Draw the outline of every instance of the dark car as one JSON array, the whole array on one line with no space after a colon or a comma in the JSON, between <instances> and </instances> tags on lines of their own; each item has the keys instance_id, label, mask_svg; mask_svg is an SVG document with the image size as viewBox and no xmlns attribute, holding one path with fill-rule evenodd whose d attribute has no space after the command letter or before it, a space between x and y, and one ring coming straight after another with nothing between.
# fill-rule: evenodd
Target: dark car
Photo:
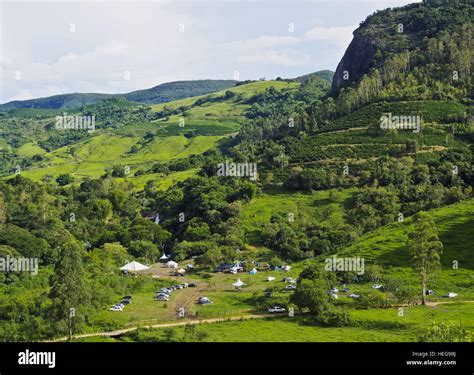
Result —
<instances>
[{"instance_id":1,"label":"dark car","mask_svg":"<svg viewBox=\"0 0 474 375\"><path fill-rule=\"evenodd\" d=\"M122 303L120 304L127 305L131 303L131 300L129 299L125 299L119 302Z\"/></svg>"},{"instance_id":2,"label":"dark car","mask_svg":"<svg viewBox=\"0 0 474 375\"><path fill-rule=\"evenodd\" d=\"M132 296L128 295L123 297L122 296L122 300L131 300L132 298Z\"/></svg>"},{"instance_id":3,"label":"dark car","mask_svg":"<svg viewBox=\"0 0 474 375\"><path fill-rule=\"evenodd\" d=\"M188 287L196 287L196 284L194 283L190 283L189 282Z\"/></svg>"}]
</instances>

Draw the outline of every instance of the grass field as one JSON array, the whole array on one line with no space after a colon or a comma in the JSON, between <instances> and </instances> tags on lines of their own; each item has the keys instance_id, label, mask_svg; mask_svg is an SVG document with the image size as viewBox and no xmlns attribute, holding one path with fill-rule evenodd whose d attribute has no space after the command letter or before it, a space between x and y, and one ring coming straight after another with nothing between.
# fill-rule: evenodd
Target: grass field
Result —
<instances>
[{"instance_id":1,"label":"grass field","mask_svg":"<svg viewBox=\"0 0 474 375\"><path fill-rule=\"evenodd\" d=\"M287 218L290 213L294 214L295 222L305 224L313 222L340 224L344 224L343 211L343 206L347 204L356 192L356 189L352 189L340 190L340 195L337 201L331 202L328 197L333 190L319 191L308 193L293 192L277 189L265 191L248 204L244 206L241 216L242 225L248 234L247 241L250 243L259 242L260 239L259 234L265 225L269 223L272 215L277 213Z\"/></svg>"},{"instance_id":2,"label":"grass field","mask_svg":"<svg viewBox=\"0 0 474 375\"><path fill-rule=\"evenodd\" d=\"M45 159L22 172L25 176L37 181L43 179L47 174L55 178L64 173L72 174L78 182L85 177L99 178L108 170L112 169L113 165L130 166L130 176L126 178L138 189L143 188L148 181L154 181L157 188L163 190L169 188L174 182L181 181L195 174L197 170L193 169L164 176L156 173L134 176L135 172L142 167L150 167L156 162L168 161L174 159L186 158L192 155L200 154L215 146L222 136L199 136L188 138L182 135L167 137L156 137L150 142L143 146L134 154L130 154L131 147L137 144L139 138L135 137L120 136L113 134L101 134L92 138L74 145L60 148L49 154L45 154ZM33 152L38 146L26 145L24 152Z\"/></svg>"},{"instance_id":3,"label":"grass field","mask_svg":"<svg viewBox=\"0 0 474 375\"><path fill-rule=\"evenodd\" d=\"M405 308L403 316L399 315L398 309L351 310L350 314L353 322L349 327L327 327L314 324L310 318L277 316L273 318L268 318L232 321L216 323L202 323L197 326L197 330L207 334L203 341L212 342L409 342L418 341L419 336L423 334L432 323L447 322L456 322L469 331L474 332L474 303L453 303L434 306L420 306ZM113 341L160 341L164 339L165 329L161 328L141 329L136 333L126 334ZM184 327L175 327L176 340L182 340L184 335ZM109 341L112 339L95 337L92 341Z\"/></svg>"}]
</instances>

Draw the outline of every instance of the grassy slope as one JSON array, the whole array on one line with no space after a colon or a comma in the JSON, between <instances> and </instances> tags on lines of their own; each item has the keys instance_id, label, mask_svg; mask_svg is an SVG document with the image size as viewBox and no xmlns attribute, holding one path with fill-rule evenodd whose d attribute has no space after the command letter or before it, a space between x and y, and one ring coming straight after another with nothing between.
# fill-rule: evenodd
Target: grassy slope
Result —
<instances>
[{"instance_id":1,"label":"grassy slope","mask_svg":"<svg viewBox=\"0 0 474 375\"><path fill-rule=\"evenodd\" d=\"M439 299L442 294L451 291L459 293L459 299L466 300L474 300L474 260L470 246L474 241L474 219L472 215L474 208L474 199L434 210L430 212L437 226L440 238L444 245L443 253L441 257L442 269L433 279L429 286L437 291L437 296L431 299ZM411 219L407 219L405 223L394 223L366 235L340 253L340 255L364 257L367 264L376 262L387 267L386 273L390 276L398 279L408 281L417 285L417 278L411 268L410 257L407 245L407 232L410 228ZM453 263L458 260L459 268L453 270Z\"/></svg>"},{"instance_id":2,"label":"grassy slope","mask_svg":"<svg viewBox=\"0 0 474 375\"><path fill-rule=\"evenodd\" d=\"M332 223L344 223L342 206L352 197L356 190L354 189L349 189L341 191L340 199L336 202L330 202L329 197L331 190L321 191L316 191L312 193L298 193L276 189L269 191L265 191L251 202L244 206L241 216L242 225L248 234L247 240L252 243L252 241L258 241L259 237L259 233L265 225L269 223L272 215L277 214L287 217L289 213L294 213L295 222L307 223L314 221Z\"/></svg>"},{"instance_id":3,"label":"grassy slope","mask_svg":"<svg viewBox=\"0 0 474 375\"><path fill-rule=\"evenodd\" d=\"M165 189L173 184L195 174L195 170L174 173L166 177L156 173L134 177L134 173L140 168L149 167L156 162L162 162L202 153L215 146L222 137L239 129L242 112L249 106L242 101L271 87L283 90L295 88L299 84L274 81L260 81L229 89L234 92L243 96L238 99L232 98L223 102L206 103L201 106L196 106L189 110L186 116L184 128L179 127L180 116L172 116L166 121L158 121L130 124L116 130L98 131L89 139L63 147L48 153L33 143L26 144L17 151L23 156L28 157L40 154L44 157L43 161L36 163L22 172L27 177L37 180L43 179L48 174L54 178L64 173L74 174L77 182L86 177L98 178L115 165L130 166L131 174L126 178L131 180L137 189L142 188L149 181L154 181L157 189ZM193 104L200 96L152 106L156 110L162 109L165 105L172 108ZM144 145L137 142L148 132L160 134ZM130 150L135 144L139 151L131 155ZM209 95L213 97L222 97L225 91ZM191 137L182 135L193 130L196 135Z\"/></svg>"}]
</instances>

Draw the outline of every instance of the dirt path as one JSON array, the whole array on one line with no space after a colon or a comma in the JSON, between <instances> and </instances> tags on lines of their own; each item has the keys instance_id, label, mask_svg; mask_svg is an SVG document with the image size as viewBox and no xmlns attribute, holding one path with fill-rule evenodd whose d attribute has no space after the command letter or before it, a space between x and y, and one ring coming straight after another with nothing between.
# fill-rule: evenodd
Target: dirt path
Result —
<instances>
[{"instance_id":1,"label":"dirt path","mask_svg":"<svg viewBox=\"0 0 474 375\"><path fill-rule=\"evenodd\" d=\"M136 330L139 328L163 328L184 326L190 324L212 323L216 323L228 321L232 321L244 319L246 320L251 319L259 319L264 318L275 317L275 314L244 314L246 315L232 316L219 318L215 318L195 320L190 320L188 319L177 322L171 323L165 323L153 325L136 326L118 330L105 332L101 332L82 334L73 336L74 339L91 337L98 336L103 336L110 337L119 336L128 332ZM56 342L67 341L69 337L62 337L57 339L45 341L46 342Z\"/></svg>"}]
</instances>

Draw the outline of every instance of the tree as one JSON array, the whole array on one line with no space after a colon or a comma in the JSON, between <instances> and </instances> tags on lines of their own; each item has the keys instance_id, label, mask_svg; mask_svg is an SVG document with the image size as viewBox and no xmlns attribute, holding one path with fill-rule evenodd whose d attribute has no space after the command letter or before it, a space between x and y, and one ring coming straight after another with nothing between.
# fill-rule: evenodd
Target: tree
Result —
<instances>
[{"instance_id":1,"label":"tree","mask_svg":"<svg viewBox=\"0 0 474 375\"><path fill-rule=\"evenodd\" d=\"M6 206L3 193L1 191L0 194L0 225L4 224L6 221Z\"/></svg>"},{"instance_id":2,"label":"tree","mask_svg":"<svg viewBox=\"0 0 474 375\"><path fill-rule=\"evenodd\" d=\"M433 323L431 327L427 330L427 332L419 337L420 342L472 342L472 337L470 333L454 322L446 323L442 322L438 324Z\"/></svg>"},{"instance_id":3,"label":"tree","mask_svg":"<svg viewBox=\"0 0 474 375\"><path fill-rule=\"evenodd\" d=\"M299 282L297 288L290 298L290 302L296 305L301 310L307 309L316 319L320 323L338 326L349 325L350 319L344 310L339 308L334 305L334 299L329 295L329 291L336 281L334 273L326 271L322 264L312 264L306 268L300 273Z\"/></svg>"},{"instance_id":4,"label":"tree","mask_svg":"<svg viewBox=\"0 0 474 375\"><path fill-rule=\"evenodd\" d=\"M65 186L73 182L74 180L73 176L72 176L69 174L61 174L56 180L57 184L61 186Z\"/></svg>"},{"instance_id":5,"label":"tree","mask_svg":"<svg viewBox=\"0 0 474 375\"><path fill-rule=\"evenodd\" d=\"M52 301L50 312L52 320L56 323L57 331L64 333L69 330L69 338L71 339L73 330L77 327L80 317L77 313L81 311L81 306L85 306L87 302L87 294L85 288L85 283L83 266L81 256L82 248L80 244L76 242L71 242L62 246L60 256L55 266L54 274L50 277L50 283L51 287L49 296Z\"/></svg>"},{"instance_id":6,"label":"tree","mask_svg":"<svg viewBox=\"0 0 474 375\"><path fill-rule=\"evenodd\" d=\"M347 325L349 322L349 317L345 311L335 306L334 305L328 292L328 285L326 281L321 279L313 280L304 279L299 283L297 288L291 297L289 301L297 306L302 310L307 308L318 322L325 324L339 326Z\"/></svg>"},{"instance_id":7,"label":"tree","mask_svg":"<svg viewBox=\"0 0 474 375\"><path fill-rule=\"evenodd\" d=\"M150 241L146 240L137 240L135 241L131 241L129 249L132 254L136 257L143 258L148 262L153 262L157 259L160 254L155 244Z\"/></svg>"},{"instance_id":8,"label":"tree","mask_svg":"<svg viewBox=\"0 0 474 375\"><path fill-rule=\"evenodd\" d=\"M203 269L212 270L217 266L220 261L222 256L221 251L216 245L211 242L207 243L203 242L207 245L207 251L203 254L199 256L195 259L195 264Z\"/></svg>"},{"instance_id":9,"label":"tree","mask_svg":"<svg viewBox=\"0 0 474 375\"><path fill-rule=\"evenodd\" d=\"M412 259L412 267L419 274L422 288L422 304L425 305L426 286L427 280L430 272L436 270L440 265L440 255L443 248L443 244L439 239L437 229L435 223L427 213L421 212L414 216L414 224L415 228L409 234L409 244L408 244Z\"/></svg>"}]
</instances>

